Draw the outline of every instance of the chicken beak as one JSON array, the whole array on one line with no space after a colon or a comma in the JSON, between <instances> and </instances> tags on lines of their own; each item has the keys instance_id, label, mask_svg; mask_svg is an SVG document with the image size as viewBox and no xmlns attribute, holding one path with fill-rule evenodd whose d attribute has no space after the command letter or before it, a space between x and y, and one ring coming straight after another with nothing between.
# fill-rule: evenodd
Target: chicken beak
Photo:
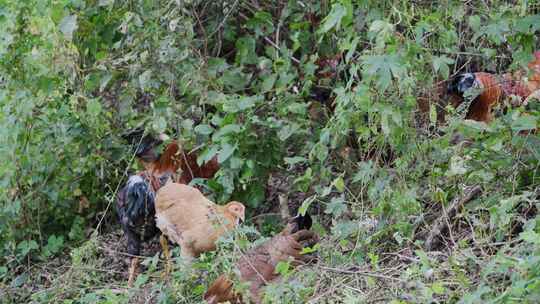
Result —
<instances>
[{"instance_id":1,"label":"chicken beak","mask_svg":"<svg viewBox=\"0 0 540 304\"><path fill-rule=\"evenodd\" d=\"M240 216L238 220L239 224L243 224L245 220L245 216L243 215L241 216Z\"/></svg>"}]
</instances>

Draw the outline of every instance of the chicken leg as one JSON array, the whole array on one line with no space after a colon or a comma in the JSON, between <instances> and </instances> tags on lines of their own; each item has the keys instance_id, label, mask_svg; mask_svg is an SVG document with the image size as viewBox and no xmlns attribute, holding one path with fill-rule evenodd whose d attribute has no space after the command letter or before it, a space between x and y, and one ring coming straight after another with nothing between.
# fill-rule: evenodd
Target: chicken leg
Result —
<instances>
[{"instance_id":1,"label":"chicken leg","mask_svg":"<svg viewBox=\"0 0 540 304\"><path fill-rule=\"evenodd\" d=\"M164 255L165 261L166 261L164 273L162 275L163 278L167 278L171 272L172 266L169 248L168 243L168 241L165 235L161 234L160 239L160 243L162 247Z\"/></svg>"},{"instance_id":2,"label":"chicken leg","mask_svg":"<svg viewBox=\"0 0 540 304\"><path fill-rule=\"evenodd\" d=\"M137 276L139 262L139 258L137 257L132 257L129 270L128 285L128 287L132 287L134 281Z\"/></svg>"}]
</instances>

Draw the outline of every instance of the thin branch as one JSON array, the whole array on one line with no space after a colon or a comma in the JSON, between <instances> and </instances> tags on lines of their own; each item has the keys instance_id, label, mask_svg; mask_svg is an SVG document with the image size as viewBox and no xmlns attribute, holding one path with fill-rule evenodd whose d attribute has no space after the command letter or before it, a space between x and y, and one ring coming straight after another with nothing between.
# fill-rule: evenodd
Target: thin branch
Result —
<instances>
[{"instance_id":1,"label":"thin branch","mask_svg":"<svg viewBox=\"0 0 540 304\"><path fill-rule=\"evenodd\" d=\"M432 251L439 242L438 238L443 230L447 226L447 222L445 220L446 217L453 218L456 214L459 208L470 201L478 195L481 191L481 186L475 186L467 191L463 197L458 197L454 199L448 208L446 213L444 213L435 220L426 239L425 246L426 251Z\"/></svg>"}]
</instances>

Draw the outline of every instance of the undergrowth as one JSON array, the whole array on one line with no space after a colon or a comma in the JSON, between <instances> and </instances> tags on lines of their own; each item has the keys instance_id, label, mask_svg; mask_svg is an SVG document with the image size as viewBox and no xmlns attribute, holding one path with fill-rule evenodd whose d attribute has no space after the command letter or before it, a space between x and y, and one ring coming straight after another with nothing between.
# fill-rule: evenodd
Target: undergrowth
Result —
<instances>
[{"instance_id":1,"label":"undergrowth","mask_svg":"<svg viewBox=\"0 0 540 304\"><path fill-rule=\"evenodd\" d=\"M540 16L537 1L390 1L352 0L262 1L30 0L24 1L0 0L0 240L0 303L200 303L207 286L222 272L234 273L233 264L245 250L280 229L278 198L285 197L293 211L312 213L320 239L315 263L294 269L284 265L279 270L284 279L268 287L265 300L270 303L540 303L539 136L525 133L538 127L539 107L497 109L496 119L488 125L462 119L448 103L444 89L449 78L467 71L507 72L524 68L539 46ZM175 248L175 270L168 281L160 277L163 265L158 249L147 249L144 269L133 288L126 288L127 258L112 205L119 187L136 168L130 147L119 138L125 130L142 125L153 132L165 132L182 141L184 148L201 150L200 162L217 155L222 166L216 178L203 182L217 202L235 199L247 205L248 223L221 242L218 252L204 254L190 267L184 267Z\"/></svg>"}]
</instances>

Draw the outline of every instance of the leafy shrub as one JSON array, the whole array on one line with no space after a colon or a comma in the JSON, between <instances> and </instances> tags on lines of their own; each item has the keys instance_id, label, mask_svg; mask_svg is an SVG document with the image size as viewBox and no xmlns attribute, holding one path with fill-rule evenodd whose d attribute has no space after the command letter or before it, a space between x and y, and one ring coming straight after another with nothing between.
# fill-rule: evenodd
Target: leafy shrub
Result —
<instances>
[{"instance_id":1,"label":"leafy shrub","mask_svg":"<svg viewBox=\"0 0 540 304\"><path fill-rule=\"evenodd\" d=\"M487 5L453 0L442 3L337 0L333 1L111 1L22 1L0 0L0 143L0 245L3 265L0 269L0 281L16 283L26 262L46 261L76 245L71 265L91 264L97 257L79 258L82 250L96 249L91 230L113 227L112 202L128 171L136 169L128 148L118 137L125 129L142 124L156 132L168 132L181 140L186 149L199 149L201 162L217 155L222 167L215 179L202 182L212 191L215 200L237 199L246 203L250 213L274 208L264 199L269 174L277 172L287 177L287 193L302 192L306 199L295 203L301 212L317 213L317 230L325 233L316 278L309 269L290 274L293 282L274 285L267 295L270 301L281 298L297 303L323 295L356 304L355 299L403 302L534 302L538 300L538 134L521 135L517 132L538 128L539 111L533 108L506 110L490 125L461 120L439 92L445 80L459 72L476 70L502 72L523 68L539 45L540 16L535 2L490 1ZM462 194L465 185L480 185L483 194L463 208L451 223L443 258L423 250L423 236L440 213ZM195 273L179 271L171 286L157 286L151 293L161 293L160 301L198 301L204 285L192 281ZM63 298L118 303L133 299L104 288L97 291L79 290ZM202 268L216 274L211 256L201 258ZM79 279L84 288L100 280L86 277ZM50 302L48 293L34 301ZM151 278L140 276L139 288ZM361 273L346 269L363 266Z\"/></svg>"}]
</instances>

